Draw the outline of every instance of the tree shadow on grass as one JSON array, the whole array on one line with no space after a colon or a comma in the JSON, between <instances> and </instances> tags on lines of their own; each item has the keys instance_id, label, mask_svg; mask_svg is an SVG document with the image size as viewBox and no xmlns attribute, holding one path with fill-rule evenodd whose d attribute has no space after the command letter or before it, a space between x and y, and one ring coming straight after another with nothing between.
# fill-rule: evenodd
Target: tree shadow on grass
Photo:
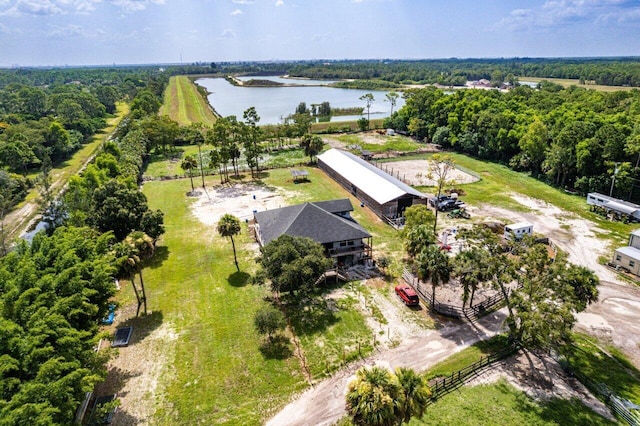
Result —
<instances>
[{"instance_id":1,"label":"tree shadow on grass","mask_svg":"<svg viewBox=\"0 0 640 426\"><path fill-rule=\"evenodd\" d=\"M293 349L292 344L289 338L282 334L278 334L266 340L261 343L259 350L266 359L272 359L283 360L293 356Z\"/></svg>"},{"instance_id":2,"label":"tree shadow on grass","mask_svg":"<svg viewBox=\"0 0 640 426\"><path fill-rule=\"evenodd\" d=\"M147 261L145 265L151 268L151 269L155 269L161 267L164 262L169 258L170 252L167 246L159 246L155 248L154 255L149 259Z\"/></svg>"},{"instance_id":3,"label":"tree shadow on grass","mask_svg":"<svg viewBox=\"0 0 640 426\"><path fill-rule=\"evenodd\" d=\"M291 321L292 326L297 335L310 335L322 332L340 320L329 307L326 300L320 297L316 297L305 303L295 304L290 304L287 308L287 313Z\"/></svg>"},{"instance_id":4,"label":"tree shadow on grass","mask_svg":"<svg viewBox=\"0 0 640 426\"><path fill-rule=\"evenodd\" d=\"M236 271L227 277L227 281L231 286L236 287L242 287L246 286L250 279L251 275L246 272L240 271Z\"/></svg>"},{"instance_id":5,"label":"tree shadow on grass","mask_svg":"<svg viewBox=\"0 0 640 426\"><path fill-rule=\"evenodd\" d=\"M136 344L144 339L162 324L163 320L163 315L161 311L154 311L146 315L143 314L137 317L130 318L118 324L118 328L129 327L133 327L131 338L129 342L129 346Z\"/></svg>"}]
</instances>

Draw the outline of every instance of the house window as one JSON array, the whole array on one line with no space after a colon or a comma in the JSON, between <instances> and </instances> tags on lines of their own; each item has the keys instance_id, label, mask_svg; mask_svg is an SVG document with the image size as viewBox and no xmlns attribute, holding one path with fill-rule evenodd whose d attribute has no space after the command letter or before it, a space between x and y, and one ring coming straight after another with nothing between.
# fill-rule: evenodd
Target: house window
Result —
<instances>
[{"instance_id":1,"label":"house window","mask_svg":"<svg viewBox=\"0 0 640 426\"><path fill-rule=\"evenodd\" d=\"M349 241L348 244L349 246L353 246L354 245L354 241Z\"/></svg>"},{"instance_id":2,"label":"house window","mask_svg":"<svg viewBox=\"0 0 640 426\"><path fill-rule=\"evenodd\" d=\"M621 257L620 255L616 255L615 260L617 261L621 261Z\"/></svg>"},{"instance_id":3,"label":"house window","mask_svg":"<svg viewBox=\"0 0 640 426\"><path fill-rule=\"evenodd\" d=\"M342 241L344 242L340 242L339 245L341 247L345 247L347 245L346 242Z\"/></svg>"},{"instance_id":4,"label":"house window","mask_svg":"<svg viewBox=\"0 0 640 426\"><path fill-rule=\"evenodd\" d=\"M633 261L629 261L629 267L633 267L635 266L635 262Z\"/></svg>"}]
</instances>

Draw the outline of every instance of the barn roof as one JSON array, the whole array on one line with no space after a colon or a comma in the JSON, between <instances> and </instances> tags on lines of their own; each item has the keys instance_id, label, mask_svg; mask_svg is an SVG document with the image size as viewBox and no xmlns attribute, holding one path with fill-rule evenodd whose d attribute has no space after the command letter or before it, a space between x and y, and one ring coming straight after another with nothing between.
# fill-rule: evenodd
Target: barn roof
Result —
<instances>
[{"instance_id":1,"label":"barn roof","mask_svg":"<svg viewBox=\"0 0 640 426\"><path fill-rule=\"evenodd\" d=\"M307 203L254 213L256 221L259 225L262 238L262 244L264 245L284 234L295 236L308 237L321 244L349 240L367 238L371 236L367 231L354 221L334 214L353 210L351 204L348 199L314 203ZM345 200L348 204L348 210L345 209Z\"/></svg>"},{"instance_id":2,"label":"barn roof","mask_svg":"<svg viewBox=\"0 0 640 426\"><path fill-rule=\"evenodd\" d=\"M348 181L381 205L406 195L410 195L421 198L427 198L424 194L418 191L362 159L348 152L335 149L331 149L318 156L319 161L320 160Z\"/></svg>"}]
</instances>

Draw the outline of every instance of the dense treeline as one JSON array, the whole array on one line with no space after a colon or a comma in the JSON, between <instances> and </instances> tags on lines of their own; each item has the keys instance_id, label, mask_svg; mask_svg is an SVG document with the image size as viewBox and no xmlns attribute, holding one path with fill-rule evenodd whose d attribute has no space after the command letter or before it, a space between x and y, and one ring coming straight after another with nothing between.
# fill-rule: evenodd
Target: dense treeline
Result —
<instances>
[{"instance_id":1,"label":"dense treeline","mask_svg":"<svg viewBox=\"0 0 640 426\"><path fill-rule=\"evenodd\" d=\"M449 85L462 85L468 80L486 79L493 81L509 81L511 76L526 77L578 79L582 81L605 85L627 86L640 87L640 58L628 58L575 59L567 58L555 59L533 58L513 58L511 59L458 59L409 61L395 60L373 61L337 61L318 63L299 63L288 67L289 74L293 76L323 79L366 79L383 80L396 83L409 84L413 83L426 84L438 83Z\"/></svg>"},{"instance_id":2,"label":"dense treeline","mask_svg":"<svg viewBox=\"0 0 640 426\"><path fill-rule=\"evenodd\" d=\"M103 366L109 354L93 350L99 339L99 322L105 317L116 291L113 279L127 279L132 285L138 301L138 312L144 303L146 313L146 294L142 277L144 262L153 255L157 238L164 232L162 212L149 210L146 198L138 187L147 153L152 147L152 122L158 119L159 98L166 84L165 76L158 76L136 93L131 103L131 111L100 153L81 175L72 178L64 195L58 199L50 197L45 214L49 229L36 235L31 244L21 241L14 250L0 258L0 357L2 364L0 371L0 425L30 424L53 425L71 425L78 406L86 393L105 377L106 370ZM48 171L46 167L39 178L45 181ZM139 285L133 280L139 275Z\"/></svg>"},{"instance_id":3,"label":"dense treeline","mask_svg":"<svg viewBox=\"0 0 640 426\"><path fill-rule=\"evenodd\" d=\"M506 93L493 90L461 90L449 95L434 87L406 92L406 105L386 121L385 126L407 131L419 139L426 139L442 146L480 158L507 164L517 170L530 171L534 176L547 177L550 182L563 187L576 188L582 192L597 191L608 193L614 172L616 176L614 195L627 198L632 191L633 183L638 176L638 162L640 151L640 91L605 93L573 87L565 89L552 83L542 82L540 91L523 85Z\"/></svg>"},{"instance_id":4,"label":"dense treeline","mask_svg":"<svg viewBox=\"0 0 640 426\"><path fill-rule=\"evenodd\" d=\"M0 188L0 210L4 212L23 199L27 190L35 184L26 176L50 163L54 167L66 160L93 135L105 127L107 115L115 113L117 101L133 101L132 110L137 111L137 118L159 108L162 93L171 74L200 73L210 70L210 66L193 65L165 69L153 67L21 69L10 69L0 70L0 180L8 183Z\"/></svg>"}]
</instances>

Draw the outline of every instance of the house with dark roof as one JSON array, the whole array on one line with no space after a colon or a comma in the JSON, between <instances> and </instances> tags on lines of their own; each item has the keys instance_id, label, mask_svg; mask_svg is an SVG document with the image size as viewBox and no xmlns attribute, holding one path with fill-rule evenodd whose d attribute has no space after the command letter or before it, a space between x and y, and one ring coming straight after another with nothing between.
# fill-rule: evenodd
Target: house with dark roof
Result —
<instances>
[{"instance_id":1,"label":"house with dark roof","mask_svg":"<svg viewBox=\"0 0 640 426\"><path fill-rule=\"evenodd\" d=\"M335 149L330 149L317 157L319 168L339 183L381 218L394 220L403 217L405 209L415 204L426 204L426 195L415 189L364 160L348 152Z\"/></svg>"},{"instance_id":2,"label":"house with dark roof","mask_svg":"<svg viewBox=\"0 0 640 426\"><path fill-rule=\"evenodd\" d=\"M349 199L339 199L326 201L306 203L269 210L254 213L254 222L255 238L261 247L282 235L307 237L324 246L327 256L334 258L338 264L350 265L364 262L372 258L372 236L349 215L353 208Z\"/></svg>"}]
</instances>

